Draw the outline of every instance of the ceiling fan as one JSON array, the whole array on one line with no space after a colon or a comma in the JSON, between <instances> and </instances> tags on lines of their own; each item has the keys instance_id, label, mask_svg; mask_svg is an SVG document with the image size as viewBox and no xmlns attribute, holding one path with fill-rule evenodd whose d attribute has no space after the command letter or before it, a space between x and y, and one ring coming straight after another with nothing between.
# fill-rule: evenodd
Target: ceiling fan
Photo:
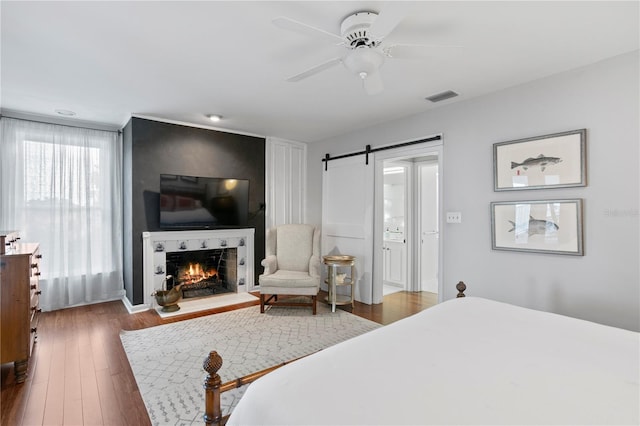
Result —
<instances>
[{"instance_id":1,"label":"ceiling fan","mask_svg":"<svg viewBox=\"0 0 640 426\"><path fill-rule=\"evenodd\" d=\"M433 52L434 48L455 46L436 46L409 44L384 44L384 40L397 26L407 13L403 8L387 13L378 13L371 11L361 11L350 14L341 22L341 36L286 17L278 17L273 20L273 24L278 27L320 38L345 48L346 52L342 55L331 59L290 77L285 81L292 82L297 82L326 70L341 63L352 73L361 78L365 92L371 95L381 93L384 88L383 82L379 70L387 58L422 58L426 55Z\"/></svg>"}]
</instances>

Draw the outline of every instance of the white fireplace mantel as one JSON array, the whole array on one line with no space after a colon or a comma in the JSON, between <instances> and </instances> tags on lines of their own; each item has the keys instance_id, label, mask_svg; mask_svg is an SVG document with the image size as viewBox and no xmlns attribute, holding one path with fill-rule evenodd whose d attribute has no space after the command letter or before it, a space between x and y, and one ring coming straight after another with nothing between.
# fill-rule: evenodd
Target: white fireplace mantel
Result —
<instances>
[{"instance_id":1,"label":"white fireplace mantel","mask_svg":"<svg viewBox=\"0 0 640 426\"><path fill-rule=\"evenodd\" d=\"M254 279L254 228L244 228L242 229L200 230L176 231L148 232L142 232L143 246L143 275L144 305L149 308L153 306L153 292L161 288L166 275L166 252L179 252L223 248L237 248L237 292L241 293L253 290L255 286Z\"/></svg>"}]
</instances>

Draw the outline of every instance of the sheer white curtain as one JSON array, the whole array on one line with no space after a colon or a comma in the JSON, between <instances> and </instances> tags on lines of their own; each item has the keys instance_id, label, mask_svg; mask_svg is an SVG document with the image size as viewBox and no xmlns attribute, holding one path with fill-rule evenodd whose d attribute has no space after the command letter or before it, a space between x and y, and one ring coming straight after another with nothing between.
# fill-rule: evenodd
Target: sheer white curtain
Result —
<instances>
[{"instance_id":1,"label":"sheer white curtain","mask_svg":"<svg viewBox=\"0 0 640 426\"><path fill-rule=\"evenodd\" d=\"M22 242L39 242L41 247L41 282L42 292L40 303L43 311L119 298L123 295L122 260L122 142L117 132L102 131L1 117L0 162L0 229L20 231Z\"/></svg>"}]
</instances>

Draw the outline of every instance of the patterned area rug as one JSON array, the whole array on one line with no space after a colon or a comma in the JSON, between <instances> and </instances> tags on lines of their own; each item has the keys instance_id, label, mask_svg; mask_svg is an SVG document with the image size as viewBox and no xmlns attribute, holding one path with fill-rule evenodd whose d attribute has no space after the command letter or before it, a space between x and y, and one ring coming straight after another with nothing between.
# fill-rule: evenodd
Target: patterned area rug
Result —
<instances>
[{"instance_id":1,"label":"patterned area rug","mask_svg":"<svg viewBox=\"0 0 640 426\"><path fill-rule=\"evenodd\" d=\"M309 308L278 307L269 309L265 314L260 314L258 305L242 309L135 331L123 331L120 336L152 423L156 425L182 425L201 424L204 413L204 397L203 382L206 374L202 368L203 361L211 350L215 350L223 357L223 365L219 373L223 383L312 353L379 327L378 324L341 310L332 313L327 305L319 302L317 315L313 316ZM222 393L221 403L224 415L229 414L247 387Z\"/></svg>"}]
</instances>

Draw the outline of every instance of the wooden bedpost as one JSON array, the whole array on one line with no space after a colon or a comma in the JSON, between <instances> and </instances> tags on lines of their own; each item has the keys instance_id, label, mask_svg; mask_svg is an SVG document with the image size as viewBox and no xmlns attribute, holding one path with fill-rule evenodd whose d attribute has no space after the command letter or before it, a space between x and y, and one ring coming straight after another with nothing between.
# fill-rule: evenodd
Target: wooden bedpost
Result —
<instances>
[{"instance_id":1,"label":"wooden bedpost","mask_svg":"<svg viewBox=\"0 0 640 426\"><path fill-rule=\"evenodd\" d=\"M207 426L216 425L220 425L222 418L220 402L220 393L221 379L217 372L221 367L223 362L221 356L215 351L211 351L203 363L203 369L208 373L203 386L205 390L205 410L204 421Z\"/></svg>"},{"instance_id":2,"label":"wooden bedpost","mask_svg":"<svg viewBox=\"0 0 640 426\"><path fill-rule=\"evenodd\" d=\"M456 289L458 290L457 298L465 297L464 291L466 290L466 286L463 281L461 281L456 285Z\"/></svg>"}]
</instances>

